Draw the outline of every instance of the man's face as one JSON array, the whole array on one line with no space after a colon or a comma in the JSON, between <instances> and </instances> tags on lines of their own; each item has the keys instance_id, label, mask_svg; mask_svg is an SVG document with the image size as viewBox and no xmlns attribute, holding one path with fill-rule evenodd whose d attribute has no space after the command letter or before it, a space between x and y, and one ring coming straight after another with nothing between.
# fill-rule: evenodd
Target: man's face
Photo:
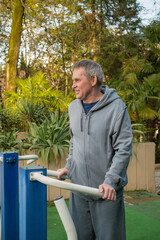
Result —
<instances>
[{"instance_id":1,"label":"man's face","mask_svg":"<svg viewBox=\"0 0 160 240\"><path fill-rule=\"evenodd\" d=\"M82 100L87 103L90 98L92 91L92 85L90 79L89 81L85 75L84 76L85 71L83 67L79 68L78 68L73 71L73 77L72 75L73 83L72 88L73 88L76 94L76 98L80 99L81 100Z\"/></svg>"}]
</instances>

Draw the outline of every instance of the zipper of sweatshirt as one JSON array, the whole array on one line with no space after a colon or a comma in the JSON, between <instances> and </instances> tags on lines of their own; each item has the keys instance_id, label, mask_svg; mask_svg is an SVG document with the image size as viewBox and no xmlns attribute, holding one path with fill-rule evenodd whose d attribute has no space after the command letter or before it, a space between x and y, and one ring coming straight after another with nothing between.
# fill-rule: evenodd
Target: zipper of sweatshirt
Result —
<instances>
[{"instance_id":1,"label":"zipper of sweatshirt","mask_svg":"<svg viewBox=\"0 0 160 240\"><path fill-rule=\"evenodd\" d=\"M85 125L84 132L84 157L86 168L87 176L88 184L89 186L89 178L90 180L89 176L89 172L87 163L86 154L88 145L87 144L88 132L88 128L87 130L88 126L87 119L88 118L88 114L86 115L85 116L85 122L84 127Z\"/></svg>"}]
</instances>

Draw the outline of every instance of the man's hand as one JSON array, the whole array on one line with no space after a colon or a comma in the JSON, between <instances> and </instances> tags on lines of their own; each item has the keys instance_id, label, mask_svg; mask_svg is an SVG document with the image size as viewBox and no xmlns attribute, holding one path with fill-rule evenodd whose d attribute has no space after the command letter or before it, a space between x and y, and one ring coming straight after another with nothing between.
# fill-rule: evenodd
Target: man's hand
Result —
<instances>
[{"instance_id":1,"label":"man's hand","mask_svg":"<svg viewBox=\"0 0 160 240\"><path fill-rule=\"evenodd\" d=\"M109 200L110 201L115 201L116 199L116 192L114 188L110 185L106 184L102 184L99 186L99 190L102 194L103 192L103 194L102 198L105 199Z\"/></svg>"},{"instance_id":2,"label":"man's hand","mask_svg":"<svg viewBox=\"0 0 160 240\"><path fill-rule=\"evenodd\" d=\"M65 168L62 168L57 170L59 173L57 177L57 179L62 180L61 177L62 175L66 175L69 171L69 170Z\"/></svg>"}]
</instances>

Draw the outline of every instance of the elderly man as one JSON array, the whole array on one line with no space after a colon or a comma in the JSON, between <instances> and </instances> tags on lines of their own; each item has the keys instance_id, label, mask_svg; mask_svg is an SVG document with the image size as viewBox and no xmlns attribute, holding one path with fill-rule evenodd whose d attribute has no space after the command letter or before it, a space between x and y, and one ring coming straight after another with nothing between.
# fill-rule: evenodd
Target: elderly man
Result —
<instances>
[{"instance_id":1,"label":"elderly man","mask_svg":"<svg viewBox=\"0 0 160 240\"><path fill-rule=\"evenodd\" d=\"M103 72L101 66L94 61L85 59L78 62L74 65L73 72L73 87L77 99L72 102L69 106L70 128L71 135L69 156L65 168L59 169L58 180L63 174L67 174L71 181L74 183L97 188L104 194L102 198L95 197L84 194L73 192L70 195L70 212L76 228L78 236L78 240L95 240L96 236L100 240L126 240L125 227L125 217L123 197L123 189L127 182L127 175L126 173L131 153L132 145L132 133L130 121L126 106L117 94L115 90L102 85L103 79Z\"/></svg>"}]
</instances>

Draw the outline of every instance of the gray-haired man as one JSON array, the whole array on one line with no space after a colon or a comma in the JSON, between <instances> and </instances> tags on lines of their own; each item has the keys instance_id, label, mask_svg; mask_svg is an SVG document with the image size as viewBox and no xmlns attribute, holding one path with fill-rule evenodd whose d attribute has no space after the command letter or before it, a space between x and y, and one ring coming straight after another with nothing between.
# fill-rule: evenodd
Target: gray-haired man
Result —
<instances>
[{"instance_id":1,"label":"gray-haired man","mask_svg":"<svg viewBox=\"0 0 160 240\"><path fill-rule=\"evenodd\" d=\"M127 175L126 173L131 153L132 143L132 131L129 116L125 105L117 94L115 90L102 85L103 77L103 72L101 66L92 60L81 60L74 65L73 72L73 88L76 94L76 99L69 106L69 110L71 137L69 155L65 168L59 169L59 180L62 174L67 174L72 182L78 184L98 188L103 194L102 198L95 197L79 193L71 192L70 199L70 210L78 235L78 240L95 240L96 236L100 240L125 240L125 218L123 196L123 189L127 182Z\"/></svg>"}]
</instances>

